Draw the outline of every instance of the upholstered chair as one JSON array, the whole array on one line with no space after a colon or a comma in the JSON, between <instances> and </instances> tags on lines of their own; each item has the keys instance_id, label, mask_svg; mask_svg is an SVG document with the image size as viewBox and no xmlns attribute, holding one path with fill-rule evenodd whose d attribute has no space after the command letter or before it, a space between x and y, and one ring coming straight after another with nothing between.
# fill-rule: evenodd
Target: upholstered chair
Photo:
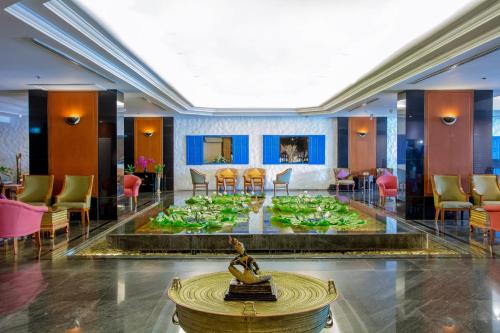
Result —
<instances>
[{"instance_id":1,"label":"upholstered chair","mask_svg":"<svg viewBox=\"0 0 500 333\"><path fill-rule=\"evenodd\" d=\"M24 175L23 178L24 189L23 192L17 195L17 200L28 204L35 205L44 205L48 207L51 205L51 201L54 178L54 175Z\"/></svg>"},{"instance_id":2,"label":"upholstered chair","mask_svg":"<svg viewBox=\"0 0 500 333\"><path fill-rule=\"evenodd\" d=\"M457 212L462 211L470 211L472 205L469 201L469 196L464 191L461 185L460 176L458 175L435 175L431 177L435 211L435 219L436 223L440 213L441 221L444 224L444 216L446 211L453 211Z\"/></svg>"},{"instance_id":3,"label":"upholstered chair","mask_svg":"<svg viewBox=\"0 0 500 333\"><path fill-rule=\"evenodd\" d=\"M384 175L377 178L376 183L378 187L379 190L380 202L382 206L385 205L385 199L388 197L392 197L397 198L398 192L398 181L396 176L388 175Z\"/></svg>"},{"instance_id":4,"label":"upholstered chair","mask_svg":"<svg viewBox=\"0 0 500 333\"><path fill-rule=\"evenodd\" d=\"M393 175L393 168L376 168L376 178L378 178L385 175Z\"/></svg>"},{"instance_id":5,"label":"upholstered chair","mask_svg":"<svg viewBox=\"0 0 500 333\"><path fill-rule=\"evenodd\" d=\"M250 188L253 193L257 187L259 188L261 192L264 191L265 179L266 172L265 169L261 168L249 168L251 169L246 169L243 175L244 183L244 189L246 192L248 188Z\"/></svg>"},{"instance_id":6,"label":"upholstered chair","mask_svg":"<svg viewBox=\"0 0 500 333\"><path fill-rule=\"evenodd\" d=\"M236 169L232 168L223 168L225 169L221 169L217 170L215 177L216 179L216 188L218 192L221 188L222 188L225 193L227 191L227 187L232 187L234 194L236 190L238 171Z\"/></svg>"},{"instance_id":7,"label":"upholstered chair","mask_svg":"<svg viewBox=\"0 0 500 333\"><path fill-rule=\"evenodd\" d=\"M132 198L134 208L135 207L137 207L137 200L139 193L140 186L142 182L141 178L138 177L134 175L124 175L124 193L125 197Z\"/></svg>"},{"instance_id":8,"label":"upholstered chair","mask_svg":"<svg viewBox=\"0 0 500 333\"><path fill-rule=\"evenodd\" d=\"M340 186L347 186L347 188L352 187L352 191L354 192L355 186L355 182L352 175L351 170L347 168L334 168L333 171L333 183L336 187L336 191L338 192L340 188ZM339 175L342 176L343 174L347 175L344 177L339 177Z\"/></svg>"},{"instance_id":9,"label":"upholstered chair","mask_svg":"<svg viewBox=\"0 0 500 333\"><path fill-rule=\"evenodd\" d=\"M497 176L493 174L479 174L475 175L472 175L471 180L472 190L472 194L473 200L475 205L479 206L492 205L500 205L500 188L498 183Z\"/></svg>"},{"instance_id":10,"label":"upholstered chair","mask_svg":"<svg viewBox=\"0 0 500 333\"><path fill-rule=\"evenodd\" d=\"M292 170L293 169L289 168L281 172L276 175L276 179L273 182L274 192L274 196L276 196L276 189L280 187L284 187L286 190L288 196L289 194L289 183L291 178Z\"/></svg>"},{"instance_id":11,"label":"upholstered chair","mask_svg":"<svg viewBox=\"0 0 500 333\"><path fill-rule=\"evenodd\" d=\"M17 241L17 237L21 237L33 234L34 239L39 247L41 246L40 235L41 222L43 214L49 210L46 206L34 206L22 202L11 200L0 200L0 238L13 238L14 248L14 254L16 255L18 251Z\"/></svg>"},{"instance_id":12,"label":"upholstered chair","mask_svg":"<svg viewBox=\"0 0 500 333\"><path fill-rule=\"evenodd\" d=\"M60 194L55 197L55 202L54 206L57 208L67 209L69 213L74 212L80 212L82 224L84 224L86 220L90 224L89 212L91 205L91 196L94 176L81 176L65 175L63 186Z\"/></svg>"},{"instance_id":13,"label":"upholstered chair","mask_svg":"<svg viewBox=\"0 0 500 333\"><path fill-rule=\"evenodd\" d=\"M205 189L206 195L208 195L208 183L206 174L200 172L196 170L191 168L190 171L192 181L193 191L193 197L197 188L200 188Z\"/></svg>"}]
</instances>

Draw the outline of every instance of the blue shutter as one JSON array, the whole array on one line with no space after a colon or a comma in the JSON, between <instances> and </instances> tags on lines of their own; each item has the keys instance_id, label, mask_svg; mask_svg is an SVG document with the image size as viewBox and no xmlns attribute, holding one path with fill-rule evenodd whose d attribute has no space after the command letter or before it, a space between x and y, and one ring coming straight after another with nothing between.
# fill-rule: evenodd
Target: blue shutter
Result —
<instances>
[{"instance_id":1,"label":"blue shutter","mask_svg":"<svg viewBox=\"0 0 500 333\"><path fill-rule=\"evenodd\" d=\"M249 139L248 135L233 135L232 138L232 153L233 155L232 160L232 164L249 164Z\"/></svg>"},{"instance_id":2,"label":"blue shutter","mask_svg":"<svg viewBox=\"0 0 500 333\"><path fill-rule=\"evenodd\" d=\"M493 136L492 139L492 159L495 160L500 160L500 136Z\"/></svg>"},{"instance_id":3,"label":"blue shutter","mask_svg":"<svg viewBox=\"0 0 500 333\"><path fill-rule=\"evenodd\" d=\"M186 165L203 165L203 136L192 136L188 135L186 138Z\"/></svg>"},{"instance_id":4,"label":"blue shutter","mask_svg":"<svg viewBox=\"0 0 500 333\"><path fill-rule=\"evenodd\" d=\"M280 164L280 136L276 135L263 135L263 164Z\"/></svg>"},{"instance_id":5,"label":"blue shutter","mask_svg":"<svg viewBox=\"0 0 500 333\"><path fill-rule=\"evenodd\" d=\"M308 146L309 164L325 164L325 135L310 135L308 141Z\"/></svg>"}]
</instances>

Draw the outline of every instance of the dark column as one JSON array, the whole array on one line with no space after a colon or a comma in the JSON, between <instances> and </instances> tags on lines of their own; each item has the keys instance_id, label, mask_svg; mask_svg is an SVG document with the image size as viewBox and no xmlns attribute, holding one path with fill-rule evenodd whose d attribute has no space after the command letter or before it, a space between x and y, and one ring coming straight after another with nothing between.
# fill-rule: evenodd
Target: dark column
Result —
<instances>
[{"instance_id":1,"label":"dark column","mask_svg":"<svg viewBox=\"0 0 500 333\"><path fill-rule=\"evenodd\" d=\"M108 90L106 91L100 91L98 97L98 197L98 217L101 219L117 219L117 90Z\"/></svg>"},{"instance_id":2,"label":"dark column","mask_svg":"<svg viewBox=\"0 0 500 333\"><path fill-rule=\"evenodd\" d=\"M174 187L174 117L163 117L163 161L165 165L163 177L163 186L162 190L173 191Z\"/></svg>"},{"instance_id":3,"label":"dark column","mask_svg":"<svg viewBox=\"0 0 500 333\"><path fill-rule=\"evenodd\" d=\"M405 217L411 219L416 219L433 218L433 213L432 198L426 198L424 195L424 160L425 120L424 122L425 92L422 90L409 90L405 92L406 96L406 202Z\"/></svg>"},{"instance_id":4,"label":"dark column","mask_svg":"<svg viewBox=\"0 0 500 333\"><path fill-rule=\"evenodd\" d=\"M48 175L48 120L47 116L48 92L41 90L29 90L29 170L30 174Z\"/></svg>"},{"instance_id":5,"label":"dark column","mask_svg":"<svg viewBox=\"0 0 500 333\"><path fill-rule=\"evenodd\" d=\"M134 132L134 117L125 117L124 122L124 159L125 169L129 165L135 165L135 160L134 153L135 155Z\"/></svg>"},{"instance_id":6,"label":"dark column","mask_svg":"<svg viewBox=\"0 0 500 333\"><path fill-rule=\"evenodd\" d=\"M377 117L376 120L377 121L376 126L377 137L376 138L376 168L387 168L387 117Z\"/></svg>"},{"instance_id":7,"label":"dark column","mask_svg":"<svg viewBox=\"0 0 500 333\"><path fill-rule=\"evenodd\" d=\"M349 148L348 146L349 142L349 117L337 117L337 136L338 140L337 151L337 167L342 168L348 168L349 158L348 154Z\"/></svg>"},{"instance_id":8,"label":"dark column","mask_svg":"<svg viewBox=\"0 0 500 333\"><path fill-rule=\"evenodd\" d=\"M492 173L493 162L492 159L492 133L493 105L493 90L476 90L474 93L474 100L473 145L473 170L474 174Z\"/></svg>"}]
</instances>

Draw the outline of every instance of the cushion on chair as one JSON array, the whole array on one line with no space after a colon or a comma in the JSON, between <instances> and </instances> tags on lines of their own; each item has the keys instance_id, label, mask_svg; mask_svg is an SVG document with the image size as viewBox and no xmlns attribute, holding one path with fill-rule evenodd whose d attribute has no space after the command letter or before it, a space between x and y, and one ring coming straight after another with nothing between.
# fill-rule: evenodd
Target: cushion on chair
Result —
<instances>
[{"instance_id":1,"label":"cushion on chair","mask_svg":"<svg viewBox=\"0 0 500 333\"><path fill-rule=\"evenodd\" d=\"M384 196L397 196L398 194L398 190L396 189L385 189L384 192Z\"/></svg>"},{"instance_id":2,"label":"cushion on chair","mask_svg":"<svg viewBox=\"0 0 500 333\"><path fill-rule=\"evenodd\" d=\"M58 208L71 209L82 209L91 208L84 202L63 202L56 205Z\"/></svg>"},{"instance_id":3,"label":"cushion on chair","mask_svg":"<svg viewBox=\"0 0 500 333\"><path fill-rule=\"evenodd\" d=\"M499 206L500 208L500 201L482 201L482 205L485 206Z\"/></svg>"},{"instance_id":4,"label":"cushion on chair","mask_svg":"<svg viewBox=\"0 0 500 333\"><path fill-rule=\"evenodd\" d=\"M338 174L337 173L337 178L340 180L342 180L346 178L350 175L347 171L348 170L343 169L342 168Z\"/></svg>"},{"instance_id":5,"label":"cushion on chair","mask_svg":"<svg viewBox=\"0 0 500 333\"><path fill-rule=\"evenodd\" d=\"M440 208L451 209L466 209L472 207L472 203L464 201L441 201L439 205Z\"/></svg>"}]
</instances>

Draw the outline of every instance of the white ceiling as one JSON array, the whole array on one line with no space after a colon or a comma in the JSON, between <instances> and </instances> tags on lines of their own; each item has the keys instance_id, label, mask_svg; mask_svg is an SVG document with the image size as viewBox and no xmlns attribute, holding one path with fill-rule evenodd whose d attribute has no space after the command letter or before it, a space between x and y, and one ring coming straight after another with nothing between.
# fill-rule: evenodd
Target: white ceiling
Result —
<instances>
[{"instance_id":1,"label":"white ceiling","mask_svg":"<svg viewBox=\"0 0 500 333\"><path fill-rule=\"evenodd\" d=\"M220 108L293 108L317 106L356 81L403 47L438 26L474 1L468 0L381 0L377 1L369 0L253 0L121 0L118 6L116 0L74 0L113 35L191 102L194 106Z\"/></svg>"}]
</instances>

